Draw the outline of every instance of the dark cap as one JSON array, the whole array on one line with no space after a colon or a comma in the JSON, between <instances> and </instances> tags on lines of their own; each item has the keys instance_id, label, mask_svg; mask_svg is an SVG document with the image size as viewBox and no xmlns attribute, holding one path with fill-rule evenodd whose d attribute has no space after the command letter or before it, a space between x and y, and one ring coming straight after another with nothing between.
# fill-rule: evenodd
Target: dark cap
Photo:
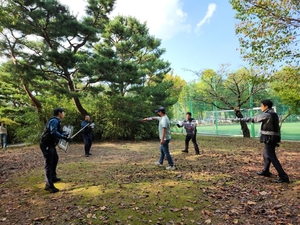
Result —
<instances>
[{"instance_id":1,"label":"dark cap","mask_svg":"<svg viewBox=\"0 0 300 225\"><path fill-rule=\"evenodd\" d=\"M163 107L159 107L156 111L155 109L155 113L159 112L162 111L160 112L165 112L165 108Z\"/></svg>"}]
</instances>

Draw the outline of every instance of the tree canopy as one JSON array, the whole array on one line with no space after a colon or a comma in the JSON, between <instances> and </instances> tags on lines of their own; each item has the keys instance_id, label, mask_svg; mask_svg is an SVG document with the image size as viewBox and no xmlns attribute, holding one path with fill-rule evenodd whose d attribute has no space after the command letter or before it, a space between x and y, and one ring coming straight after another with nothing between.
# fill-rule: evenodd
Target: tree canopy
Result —
<instances>
[{"instance_id":1,"label":"tree canopy","mask_svg":"<svg viewBox=\"0 0 300 225\"><path fill-rule=\"evenodd\" d=\"M300 30L300 2L296 0L229 0L233 7L237 11L236 18L241 21L236 26L236 34L238 35L240 44L240 51L245 59L254 65L258 65L262 66L266 69L275 66L288 64L299 65L300 51L298 46Z\"/></svg>"}]
</instances>

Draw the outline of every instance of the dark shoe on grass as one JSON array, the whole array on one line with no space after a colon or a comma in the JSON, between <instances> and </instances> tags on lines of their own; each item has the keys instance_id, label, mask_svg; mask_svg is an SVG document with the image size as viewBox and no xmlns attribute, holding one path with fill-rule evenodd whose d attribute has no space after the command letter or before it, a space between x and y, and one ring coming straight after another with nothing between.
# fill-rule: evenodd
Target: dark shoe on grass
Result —
<instances>
[{"instance_id":1,"label":"dark shoe on grass","mask_svg":"<svg viewBox=\"0 0 300 225\"><path fill-rule=\"evenodd\" d=\"M44 190L49 191L51 193L55 193L59 191L60 190L55 187L53 187L45 186Z\"/></svg>"},{"instance_id":2,"label":"dark shoe on grass","mask_svg":"<svg viewBox=\"0 0 300 225\"><path fill-rule=\"evenodd\" d=\"M276 180L273 181L276 183L290 183L289 178L280 178Z\"/></svg>"},{"instance_id":3,"label":"dark shoe on grass","mask_svg":"<svg viewBox=\"0 0 300 225\"><path fill-rule=\"evenodd\" d=\"M182 150L183 153L188 153L188 150Z\"/></svg>"},{"instance_id":4,"label":"dark shoe on grass","mask_svg":"<svg viewBox=\"0 0 300 225\"><path fill-rule=\"evenodd\" d=\"M270 177L271 175L271 173L270 172L260 171L262 172L257 172L257 175L261 176Z\"/></svg>"}]
</instances>

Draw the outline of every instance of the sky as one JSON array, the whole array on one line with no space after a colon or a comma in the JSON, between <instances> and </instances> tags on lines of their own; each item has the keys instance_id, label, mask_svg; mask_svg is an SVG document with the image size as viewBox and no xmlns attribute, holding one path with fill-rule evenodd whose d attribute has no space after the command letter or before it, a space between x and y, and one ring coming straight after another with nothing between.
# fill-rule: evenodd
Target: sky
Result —
<instances>
[{"instance_id":1,"label":"sky","mask_svg":"<svg viewBox=\"0 0 300 225\"><path fill-rule=\"evenodd\" d=\"M149 33L162 41L161 48L166 49L166 53L162 56L162 59L169 61L174 75L178 75L188 82L199 79L192 71L200 71L206 69L211 69L218 70L221 64L230 64L229 70L236 70L247 65L243 60L239 52L239 44L237 36L235 36L235 24L239 22L234 19L235 12L232 8L228 0L130 0L117 0L115 7L110 16L112 18L117 15L132 16L136 17L140 22L146 22L149 29ZM83 15L83 11L85 4L85 0L60 0L61 3L69 6L71 12L79 16Z\"/></svg>"}]
</instances>

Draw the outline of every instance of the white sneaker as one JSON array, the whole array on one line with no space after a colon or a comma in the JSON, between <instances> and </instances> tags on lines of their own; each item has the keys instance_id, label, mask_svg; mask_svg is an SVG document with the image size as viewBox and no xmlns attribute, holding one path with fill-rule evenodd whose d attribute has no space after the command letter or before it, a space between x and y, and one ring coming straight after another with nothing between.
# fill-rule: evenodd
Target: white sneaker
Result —
<instances>
[{"instance_id":1,"label":"white sneaker","mask_svg":"<svg viewBox=\"0 0 300 225\"><path fill-rule=\"evenodd\" d=\"M170 166L166 167L166 170L175 170L176 169L175 166Z\"/></svg>"},{"instance_id":2,"label":"white sneaker","mask_svg":"<svg viewBox=\"0 0 300 225\"><path fill-rule=\"evenodd\" d=\"M159 162L155 162L154 164L158 166L162 166L164 165Z\"/></svg>"}]
</instances>

